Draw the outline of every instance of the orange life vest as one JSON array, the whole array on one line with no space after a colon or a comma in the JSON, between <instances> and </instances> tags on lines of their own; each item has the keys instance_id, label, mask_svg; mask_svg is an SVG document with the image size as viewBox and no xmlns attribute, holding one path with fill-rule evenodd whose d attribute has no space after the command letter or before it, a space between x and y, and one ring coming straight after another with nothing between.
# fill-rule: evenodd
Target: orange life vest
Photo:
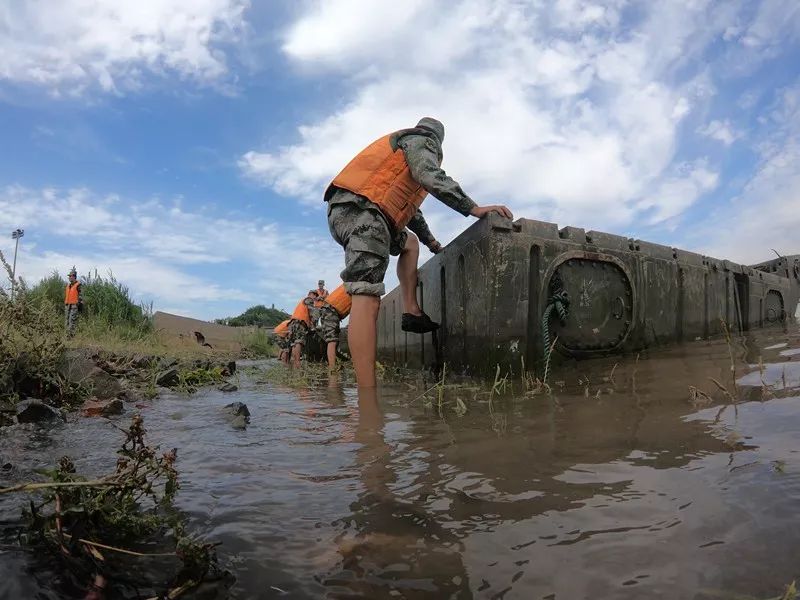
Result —
<instances>
[{"instance_id":1,"label":"orange life vest","mask_svg":"<svg viewBox=\"0 0 800 600\"><path fill-rule=\"evenodd\" d=\"M324 287L321 293L318 288L317 292L318 292L317 300L314 301L314 306L318 308L325 306L325 299L328 297L329 293Z\"/></svg>"},{"instance_id":2,"label":"orange life vest","mask_svg":"<svg viewBox=\"0 0 800 600\"><path fill-rule=\"evenodd\" d=\"M76 282L73 284L67 284L65 291L65 298L64 303L67 305L77 305L79 302L79 292L80 282Z\"/></svg>"},{"instance_id":3,"label":"orange life vest","mask_svg":"<svg viewBox=\"0 0 800 600\"><path fill-rule=\"evenodd\" d=\"M307 304L303 298L298 304L294 310L290 320L296 320L305 322L308 327L311 327L311 320Z\"/></svg>"},{"instance_id":4,"label":"orange life vest","mask_svg":"<svg viewBox=\"0 0 800 600\"><path fill-rule=\"evenodd\" d=\"M289 320L287 319L282 322L276 326L273 330L274 334L280 337L286 337L288 334L288 328Z\"/></svg>"},{"instance_id":5,"label":"orange life vest","mask_svg":"<svg viewBox=\"0 0 800 600\"><path fill-rule=\"evenodd\" d=\"M344 285L341 285L327 296L327 304L334 308L341 318L348 316L351 310L352 303L352 299L349 293L345 290Z\"/></svg>"},{"instance_id":6,"label":"orange life vest","mask_svg":"<svg viewBox=\"0 0 800 600\"><path fill-rule=\"evenodd\" d=\"M330 184L365 197L376 204L398 231L403 229L418 210L428 193L411 175L402 150L392 151L389 134L373 142L352 159Z\"/></svg>"}]
</instances>

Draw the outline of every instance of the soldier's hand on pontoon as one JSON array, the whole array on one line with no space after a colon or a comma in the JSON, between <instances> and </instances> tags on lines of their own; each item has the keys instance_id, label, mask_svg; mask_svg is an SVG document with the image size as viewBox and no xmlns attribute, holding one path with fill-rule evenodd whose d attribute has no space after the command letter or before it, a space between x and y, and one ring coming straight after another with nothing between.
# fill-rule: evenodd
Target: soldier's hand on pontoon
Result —
<instances>
[{"instance_id":1,"label":"soldier's hand on pontoon","mask_svg":"<svg viewBox=\"0 0 800 600\"><path fill-rule=\"evenodd\" d=\"M488 213L494 212L506 218L513 219L513 215L507 207L503 205L489 205L487 206L477 206L470 211L470 214L479 218L484 218Z\"/></svg>"},{"instance_id":2,"label":"soldier's hand on pontoon","mask_svg":"<svg viewBox=\"0 0 800 600\"><path fill-rule=\"evenodd\" d=\"M435 240L428 244L428 248L432 253L436 254L442 251L444 249L438 241Z\"/></svg>"}]
</instances>

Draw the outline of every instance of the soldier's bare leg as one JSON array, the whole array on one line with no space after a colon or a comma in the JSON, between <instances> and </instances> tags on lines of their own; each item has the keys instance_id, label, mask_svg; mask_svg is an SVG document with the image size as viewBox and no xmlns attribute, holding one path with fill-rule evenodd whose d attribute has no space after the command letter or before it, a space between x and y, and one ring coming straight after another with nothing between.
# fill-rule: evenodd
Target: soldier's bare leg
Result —
<instances>
[{"instance_id":1,"label":"soldier's bare leg","mask_svg":"<svg viewBox=\"0 0 800 600\"><path fill-rule=\"evenodd\" d=\"M364 295L353 295L351 312L348 330L348 341L358 386L367 388L376 387L375 370L377 335L377 320L380 307L380 298L376 296Z\"/></svg>"},{"instance_id":2,"label":"soldier's bare leg","mask_svg":"<svg viewBox=\"0 0 800 600\"><path fill-rule=\"evenodd\" d=\"M401 296L403 304L403 312L412 314L417 316L422 315L422 311L418 303L416 292L418 278L417 275L417 270L419 254L419 242L417 237L413 234L409 232L405 245L399 256L397 267L397 274L401 289Z\"/></svg>"},{"instance_id":3,"label":"soldier's bare leg","mask_svg":"<svg viewBox=\"0 0 800 600\"><path fill-rule=\"evenodd\" d=\"M292 346L292 363L294 368L300 368L301 355L303 347L303 344L297 343Z\"/></svg>"},{"instance_id":4,"label":"soldier's bare leg","mask_svg":"<svg viewBox=\"0 0 800 600\"><path fill-rule=\"evenodd\" d=\"M327 358L329 367L329 371L335 369L336 365L336 354L337 342L327 342Z\"/></svg>"}]
</instances>

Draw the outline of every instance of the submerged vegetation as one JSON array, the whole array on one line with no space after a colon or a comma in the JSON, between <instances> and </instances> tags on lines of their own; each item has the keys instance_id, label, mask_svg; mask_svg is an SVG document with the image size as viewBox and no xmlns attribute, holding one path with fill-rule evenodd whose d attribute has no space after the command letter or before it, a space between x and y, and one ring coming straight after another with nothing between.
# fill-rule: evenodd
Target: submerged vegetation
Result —
<instances>
[{"instance_id":1,"label":"submerged vegetation","mask_svg":"<svg viewBox=\"0 0 800 600\"><path fill-rule=\"evenodd\" d=\"M187 533L183 515L174 508L174 499L179 488L175 449L163 453L147 443L142 418L136 415L127 429L120 429L126 436L117 453L116 467L110 475L89 479L76 473L75 465L69 457L61 457L57 468L44 473L50 481L21 484L0 490L0 494L32 493L37 495L24 511L25 527L20 539L32 549L44 548L58 557L74 576L79 576L88 587L103 589L111 582L137 577L136 587L148 586L159 597L175 598L182 592L194 587L211 572L216 572L215 545L196 539ZM161 574L154 581L146 582L136 562L156 557L160 566L169 565L169 557L175 559L171 566L175 571L166 589L161 589Z\"/></svg>"}]
</instances>

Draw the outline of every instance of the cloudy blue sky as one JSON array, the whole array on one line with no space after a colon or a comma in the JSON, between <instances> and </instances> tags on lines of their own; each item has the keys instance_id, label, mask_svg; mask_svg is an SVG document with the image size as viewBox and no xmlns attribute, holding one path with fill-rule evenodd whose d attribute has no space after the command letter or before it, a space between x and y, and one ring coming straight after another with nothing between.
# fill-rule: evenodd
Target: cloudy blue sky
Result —
<instances>
[{"instance_id":1,"label":"cloudy blue sky","mask_svg":"<svg viewBox=\"0 0 800 600\"><path fill-rule=\"evenodd\" d=\"M505 202L519 216L638 237L747 263L800 250L800 4L795 0L662 0L526 0L348 0L265 2L241 0L59 0L0 0L0 251L13 251L10 231L25 228L18 270L31 282L55 269L109 270L158 309L204 318L232 315L257 302L288 308L322 276L336 286L343 253L329 238L321 196L327 182L354 153L377 136L431 114L447 124L444 166L479 204ZM448 242L471 222L428 199L426 214L437 237Z\"/></svg>"}]
</instances>

